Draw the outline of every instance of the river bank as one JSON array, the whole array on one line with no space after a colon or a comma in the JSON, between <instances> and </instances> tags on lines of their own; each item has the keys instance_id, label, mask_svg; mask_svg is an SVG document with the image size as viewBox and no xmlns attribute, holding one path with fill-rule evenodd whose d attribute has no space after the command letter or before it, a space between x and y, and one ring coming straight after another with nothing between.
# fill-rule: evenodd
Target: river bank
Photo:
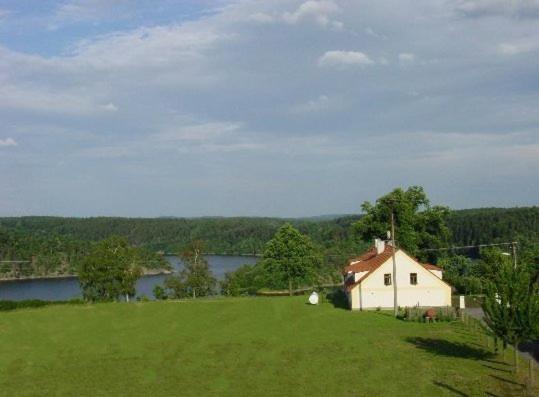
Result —
<instances>
[{"instance_id":1,"label":"river bank","mask_svg":"<svg viewBox=\"0 0 539 397\"><path fill-rule=\"evenodd\" d=\"M0 300L21 300L36 299L56 301L61 300L68 300L81 297L82 293L77 276L73 274L64 274L60 275L34 276L0 279ZM163 284L168 274L181 271L184 267L181 259L175 256L165 256L172 270L162 269L150 269L136 282L136 296L143 296L152 299L154 286ZM225 273L234 270L247 263L256 263L258 258L239 256L235 257L227 256L207 256L206 258L215 277L219 280L224 279Z\"/></svg>"},{"instance_id":2,"label":"river bank","mask_svg":"<svg viewBox=\"0 0 539 397\"><path fill-rule=\"evenodd\" d=\"M14 277L0 278L0 283L5 282L30 281L48 280L63 279L75 279L79 277L75 274L64 274L60 275L42 275ZM142 277L149 276L164 275L168 275L173 273L173 271L168 269L148 269L142 272Z\"/></svg>"}]
</instances>

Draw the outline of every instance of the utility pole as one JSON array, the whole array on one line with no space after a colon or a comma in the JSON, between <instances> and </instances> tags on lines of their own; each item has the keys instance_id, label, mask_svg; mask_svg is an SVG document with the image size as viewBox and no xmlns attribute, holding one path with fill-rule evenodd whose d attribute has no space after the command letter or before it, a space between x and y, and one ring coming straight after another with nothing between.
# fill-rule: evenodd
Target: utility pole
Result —
<instances>
[{"instance_id":1,"label":"utility pole","mask_svg":"<svg viewBox=\"0 0 539 397\"><path fill-rule=\"evenodd\" d=\"M512 249L514 265L514 269L518 268L517 267L517 259L516 246L517 242L512 242Z\"/></svg>"},{"instance_id":2,"label":"utility pole","mask_svg":"<svg viewBox=\"0 0 539 397\"><path fill-rule=\"evenodd\" d=\"M394 314L396 318L398 314L398 309L397 288L396 265L396 260L395 253L396 251L395 238L394 215L393 210L391 213L391 235L392 247L393 251L392 253L393 273L393 277L392 283L393 281L394 299Z\"/></svg>"}]
</instances>

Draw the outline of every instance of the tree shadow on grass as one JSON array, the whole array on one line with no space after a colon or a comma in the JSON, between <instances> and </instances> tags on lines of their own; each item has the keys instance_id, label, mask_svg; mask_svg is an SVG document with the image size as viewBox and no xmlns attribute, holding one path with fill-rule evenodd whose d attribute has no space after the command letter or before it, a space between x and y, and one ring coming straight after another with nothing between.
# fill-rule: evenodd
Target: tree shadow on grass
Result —
<instances>
[{"instance_id":1,"label":"tree shadow on grass","mask_svg":"<svg viewBox=\"0 0 539 397\"><path fill-rule=\"evenodd\" d=\"M523 387L524 387L524 385L520 383L510 379L503 378L499 376L495 375L489 375L489 376L498 380Z\"/></svg>"},{"instance_id":2,"label":"tree shadow on grass","mask_svg":"<svg viewBox=\"0 0 539 397\"><path fill-rule=\"evenodd\" d=\"M341 288L337 289L337 288L328 293L326 296L326 300L331 303L333 304L334 308L336 308L348 310L349 308L348 304L348 300L344 292Z\"/></svg>"},{"instance_id":3,"label":"tree shadow on grass","mask_svg":"<svg viewBox=\"0 0 539 397\"><path fill-rule=\"evenodd\" d=\"M468 397L468 394L466 394L455 388L451 386L441 382L434 381L433 383L437 386L441 388L443 388L450 391L456 395L463 397Z\"/></svg>"},{"instance_id":4,"label":"tree shadow on grass","mask_svg":"<svg viewBox=\"0 0 539 397\"><path fill-rule=\"evenodd\" d=\"M483 365L484 367L498 371L502 372L511 373L511 371L507 369L499 368L492 366L484 364Z\"/></svg>"},{"instance_id":5,"label":"tree shadow on grass","mask_svg":"<svg viewBox=\"0 0 539 397\"><path fill-rule=\"evenodd\" d=\"M491 359L485 359L484 361L491 363L500 365L509 366L509 364L505 362L497 360Z\"/></svg>"},{"instance_id":6,"label":"tree shadow on grass","mask_svg":"<svg viewBox=\"0 0 539 397\"><path fill-rule=\"evenodd\" d=\"M450 357L465 358L477 360L484 360L488 358L491 358L495 355L483 349L477 348L465 343L454 342L442 339L438 339L418 337L410 337L405 340L419 348L436 355L440 355Z\"/></svg>"}]
</instances>

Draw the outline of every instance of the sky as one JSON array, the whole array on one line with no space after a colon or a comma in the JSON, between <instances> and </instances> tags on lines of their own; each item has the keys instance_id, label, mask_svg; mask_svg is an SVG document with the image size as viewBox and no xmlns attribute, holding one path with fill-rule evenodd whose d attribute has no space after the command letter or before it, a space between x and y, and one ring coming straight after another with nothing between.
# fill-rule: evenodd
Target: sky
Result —
<instances>
[{"instance_id":1,"label":"sky","mask_svg":"<svg viewBox=\"0 0 539 397\"><path fill-rule=\"evenodd\" d=\"M458 208L538 205L539 192L539 0L283 0L261 1L190 0L176 1L78 0L0 0L0 215L123 216L274 216L291 217L360 212L361 203L373 200L397 187L423 185L432 203Z\"/></svg>"}]
</instances>

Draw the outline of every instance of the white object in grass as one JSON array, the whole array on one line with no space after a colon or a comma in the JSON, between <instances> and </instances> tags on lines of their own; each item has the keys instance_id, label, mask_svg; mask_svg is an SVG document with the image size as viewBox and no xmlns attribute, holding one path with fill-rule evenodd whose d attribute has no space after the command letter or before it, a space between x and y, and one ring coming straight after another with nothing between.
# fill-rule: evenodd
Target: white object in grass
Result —
<instances>
[{"instance_id":1,"label":"white object in grass","mask_svg":"<svg viewBox=\"0 0 539 397\"><path fill-rule=\"evenodd\" d=\"M309 297L309 303L313 305L317 305L319 302L319 296L317 292L312 292L310 296Z\"/></svg>"}]
</instances>

